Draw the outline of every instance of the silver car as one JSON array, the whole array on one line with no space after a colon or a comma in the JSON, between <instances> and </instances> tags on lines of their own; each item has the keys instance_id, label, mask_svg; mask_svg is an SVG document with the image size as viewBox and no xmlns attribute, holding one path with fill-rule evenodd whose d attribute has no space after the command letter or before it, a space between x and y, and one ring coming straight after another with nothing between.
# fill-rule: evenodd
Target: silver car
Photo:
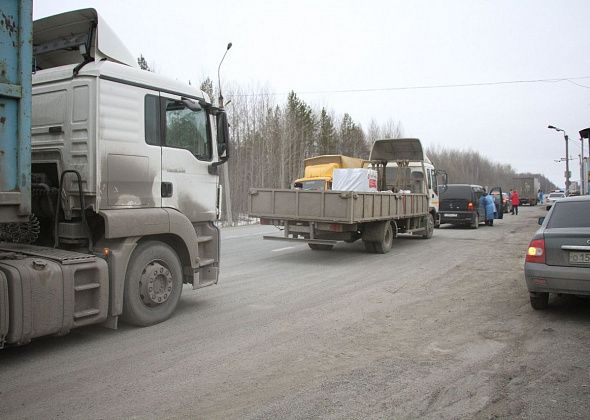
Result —
<instances>
[{"instance_id":1,"label":"silver car","mask_svg":"<svg viewBox=\"0 0 590 420\"><path fill-rule=\"evenodd\" d=\"M565 193L563 192L552 192L547 196L546 201L546 210L550 210L550 209L555 202L556 201L561 199L565 197Z\"/></svg>"},{"instance_id":2,"label":"silver car","mask_svg":"<svg viewBox=\"0 0 590 420\"><path fill-rule=\"evenodd\" d=\"M527 251L524 270L527 287L529 291L531 304L534 309L547 309L549 293L554 293L584 295L590 295L590 196L577 196L560 199L556 201L546 217L539 218L540 227L534 235Z\"/></svg>"}]
</instances>

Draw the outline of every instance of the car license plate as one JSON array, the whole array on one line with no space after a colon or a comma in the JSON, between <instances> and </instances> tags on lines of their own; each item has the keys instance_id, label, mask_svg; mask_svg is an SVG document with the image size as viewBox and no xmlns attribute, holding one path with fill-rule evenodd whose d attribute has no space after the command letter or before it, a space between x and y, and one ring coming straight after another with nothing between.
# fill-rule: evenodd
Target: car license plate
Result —
<instances>
[{"instance_id":1,"label":"car license plate","mask_svg":"<svg viewBox=\"0 0 590 420\"><path fill-rule=\"evenodd\" d=\"M457 217L457 214L451 213L445 213L445 217Z\"/></svg>"},{"instance_id":2,"label":"car license plate","mask_svg":"<svg viewBox=\"0 0 590 420\"><path fill-rule=\"evenodd\" d=\"M573 264L586 264L590 265L590 252L569 252L569 262Z\"/></svg>"}]
</instances>

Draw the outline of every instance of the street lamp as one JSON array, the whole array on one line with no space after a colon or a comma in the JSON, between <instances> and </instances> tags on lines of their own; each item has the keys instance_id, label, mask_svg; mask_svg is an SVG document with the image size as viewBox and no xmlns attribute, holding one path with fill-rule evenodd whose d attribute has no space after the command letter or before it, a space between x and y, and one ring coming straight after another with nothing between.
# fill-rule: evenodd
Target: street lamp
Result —
<instances>
[{"instance_id":1,"label":"street lamp","mask_svg":"<svg viewBox=\"0 0 590 420\"><path fill-rule=\"evenodd\" d=\"M581 155L582 156L581 163L582 168L581 171L581 184L587 188L581 193L590 194L590 184L588 181L587 173L584 173L584 162L586 158L584 156L583 140L588 138L588 142L589 154L590 152L590 128L586 128L579 131L582 146Z\"/></svg>"},{"instance_id":2,"label":"street lamp","mask_svg":"<svg viewBox=\"0 0 590 420\"><path fill-rule=\"evenodd\" d=\"M565 141L565 157L566 167L565 176L566 182L565 180L566 196L569 192L569 188L571 183L570 181L569 160L568 140L568 136L565 131L565 130L559 128L552 125L547 126L549 129L553 129L559 132L563 132Z\"/></svg>"}]
</instances>

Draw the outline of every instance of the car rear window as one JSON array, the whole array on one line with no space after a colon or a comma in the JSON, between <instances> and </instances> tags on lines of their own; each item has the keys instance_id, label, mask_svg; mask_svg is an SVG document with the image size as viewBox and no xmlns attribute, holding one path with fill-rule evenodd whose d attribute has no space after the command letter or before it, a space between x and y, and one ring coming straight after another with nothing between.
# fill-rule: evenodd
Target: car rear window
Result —
<instances>
[{"instance_id":1,"label":"car rear window","mask_svg":"<svg viewBox=\"0 0 590 420\"><path fill-rule=\"evenodd\" d=\"M563 198L566 196L562 193L552 193L548 196L551 198Z\"/></svg>"},{"instance_id":2,"label":"car rear window","mask_svg":"<svg viewBox=\"0 0 590 420\"><path fill-rule=\"evenodd\" d=\"M443 199L471 199L472 195L472 188L468 186L457 186L449 185L445 191L441 191L440 198Z\"/></svg>"},{"instance_id":3,"label":"car rear window","mask_svg":"<svg viewBox=\"0 0 590 420\"><path fill-rule=\"evenodd\" d=\"M556 203L547 225L548 228L561 228L584 227L590 227L590 201L561 201Z\"/></svg>"}]
</instances>

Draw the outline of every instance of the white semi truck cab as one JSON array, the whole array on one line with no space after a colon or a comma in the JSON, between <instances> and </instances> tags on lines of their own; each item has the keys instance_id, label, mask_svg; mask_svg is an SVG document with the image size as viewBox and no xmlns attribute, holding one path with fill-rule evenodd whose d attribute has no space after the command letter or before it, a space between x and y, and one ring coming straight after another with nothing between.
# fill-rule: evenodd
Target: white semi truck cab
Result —
<instances>
[{"instance_id":1,"label":"white semi truck cab","mask_svg":"<svg viewBox=\"0 0 590 420\"><path fill-rule=\"evenodd\" d=\"M32 94L31 161L30 171L31 211L24 222L0 221L0 333L0 344L24 344L37 336L64 333L77 326L100 323L115 328L119 317L132 324L143 326L160 322L170 317L180 298L184 284L190 284L194 289L218 283L220 248L219 230L214 223L219 215L219 188L218 167L228 159L228 126L225 111L212 105L210 98L200 90L160 75L139 69L136 61L94 9L84 9L34 21Z\"/></svg>"}]
</instances>

